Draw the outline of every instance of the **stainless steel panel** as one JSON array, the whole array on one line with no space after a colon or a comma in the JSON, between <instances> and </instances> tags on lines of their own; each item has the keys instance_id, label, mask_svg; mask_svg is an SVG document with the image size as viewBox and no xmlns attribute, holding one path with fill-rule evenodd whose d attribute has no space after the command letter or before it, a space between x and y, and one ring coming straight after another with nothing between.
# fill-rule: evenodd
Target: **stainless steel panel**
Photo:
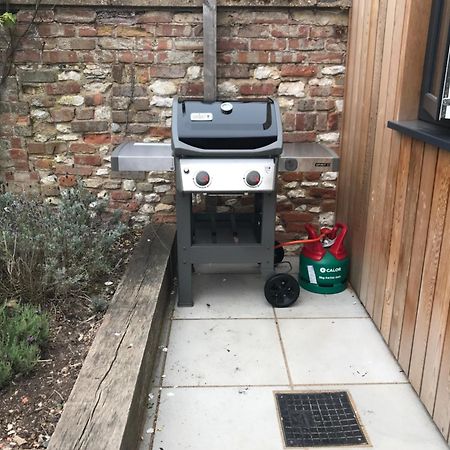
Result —
<instances>
[{"instance_id":1,"label":"stainless steel panel","mask_svg":"<svg viewBox=\"0 0 450 450\"><path fill-rule=\"evenodd\" d=\"M332 150L318 143L289 143L283 145L283 151L280 156L278 170L285 172L325 172L332 171L334 172L339 170L339 156Z\"/></svg>"},{"instance_id":2,"label":"stainless steel panel","mask_svg":"<svg viewBox=\"0 0 450 450\"><path fill-rule=\"evenodd\" d=\"M183 158L179 160L179 168L177 165L177 185L179 189L184 192L251 192L255 191L262 192L270 192L275 189L276 169L276 164L274 159L232 159L220 158L216 159L206 158L197 159ZM261 178L259 184L253 187L248 185L245 180L247 175L250 171L255 171L259 172ZM198 173L204 171L208 173L210 180L206 186L200 186L196 183L195 178Z\"/></svg>"},{"instance_id":3,"label":"stainless steel panel","mask_svg":"<svg viewBox=\"0 0 450 450\"><path fill-rule=\"evenodd\" d=\"M120 145L112 152L111 163L113 171L174 171L174 159L172 153L172 149L170 144L162 143L142 143L128 142Z\"/></svg>"}]
</instances>

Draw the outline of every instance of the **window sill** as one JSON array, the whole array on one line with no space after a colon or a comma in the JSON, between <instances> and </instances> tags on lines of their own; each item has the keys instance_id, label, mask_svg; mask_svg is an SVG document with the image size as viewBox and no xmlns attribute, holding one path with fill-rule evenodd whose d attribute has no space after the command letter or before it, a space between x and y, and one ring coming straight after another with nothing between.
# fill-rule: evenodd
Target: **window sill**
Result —
<instances>
[{"instance_id":1,"label":"window sill","mask_svg":"<svg viewBox=\"0 0 450 450\"><path fill-rule=\"evenodd\" d=\"M414 120L410 121L388 121L387 127L404 134L446 150L450 150L450 129L419 120Z\"/></svg>"}]
</instances>

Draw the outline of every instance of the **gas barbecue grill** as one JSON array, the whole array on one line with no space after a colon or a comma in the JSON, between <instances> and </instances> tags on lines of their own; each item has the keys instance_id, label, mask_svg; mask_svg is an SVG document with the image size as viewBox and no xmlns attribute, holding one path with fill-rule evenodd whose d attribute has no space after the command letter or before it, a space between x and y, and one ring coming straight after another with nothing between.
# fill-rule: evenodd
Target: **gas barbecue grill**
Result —
<instances>
[{"instance_id":1,"label":"gas barbecue grill","mask_svg":"<svg viewBox=\"0 0 450 450\"><path fill-rule=\"evenodd\" d=\"M271 98L261 101L206 102L175 99L173 105L172 146L175 164L177 190L176 194L179 296L178 305L192 306L192 276L193 264L216 263L259 263L263 276L269 276L274 270L274 240L276 197L275 192L278 158L282 151L282 131L279 107ZM194 192L210 196L229 194L254 194L253 213L216 212L217 199L205 199L206 211L194 212L192 202Z\"/></svg>"},{"instance_id":2,"label":"gas barbecue grill","mask_svg":"<svg viewBox=\"0 0 450 450\"><path fill-rule=\"evenodd\" d=\"M193 306L192 289L193 264L258 263L265 282L264 292L268 301L275 306L287 306L296 300L298 293L298 283L292 276L282 273L274 274L274 259L282 248L274 252L277 171L304 172L338 171L339 159L333 151L316 143L282 144L282 129L279 110L276 102L270 98L259 101L204 102L197 100L173 99L172 144L127 142L120 145L113 152L111 162L114 171L176 171L176 202L179 294L178 305L183 306ZM229 195L245 199L251 210L241 210L217 206L222 198ZM200 197L202 208L197 204Z\"/></svg>"}]
</instances>

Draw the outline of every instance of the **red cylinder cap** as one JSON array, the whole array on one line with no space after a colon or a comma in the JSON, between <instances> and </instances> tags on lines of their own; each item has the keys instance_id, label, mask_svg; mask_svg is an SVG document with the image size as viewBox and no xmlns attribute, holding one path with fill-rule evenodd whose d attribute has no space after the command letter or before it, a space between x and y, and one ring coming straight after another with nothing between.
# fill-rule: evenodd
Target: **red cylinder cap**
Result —
<instances>
[{"instance_id":1,"label":"red cylinder cap","mask_svg":"<svg viewBox=\"0 0 450 450\"><path fill-rule=\"evenodd\" d=\"M324 256L326 252L322 245L323 244L319 241L311 243L306 244L305 243L301 253L305 256L316 261L320 261ZM319 237L316 231L311 224L305 224L305 228L308 234L308 239L315 239Z\"/></svg>"},{"instance_id":2,"label":"red cylinder cap","mask_svg":"<svg viewBox=\"0 0 450 450\"><path fill-rule=\"evenodd\" d=\"M345 259L348 255L348 254L344 246L344 240L348 230L348 227L344 224L340 223L336 223L335 227L333 229L336 233L336 239L332 246L328 250L336 259L341 260Z\"/></svg>"}]
</instances>

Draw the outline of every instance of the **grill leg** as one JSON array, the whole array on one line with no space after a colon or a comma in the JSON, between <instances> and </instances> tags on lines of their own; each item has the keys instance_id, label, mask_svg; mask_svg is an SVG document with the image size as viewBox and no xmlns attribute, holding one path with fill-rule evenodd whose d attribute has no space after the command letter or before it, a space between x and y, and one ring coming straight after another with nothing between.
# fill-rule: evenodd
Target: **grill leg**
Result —
<instances>
[{"instance_id":1,"label":"grill leg","mask_svg":"<svg viewBox=\"0 0 450 450\"><path fill-rule=\"evenodd\" d=\"M178 306L193 306L192 287L192 265L190 257L190 250L192 243L192 225L191 221L192 203L191 194L177 191L176 196L177 228L177 246L178 268Z\"/></svg>"},{"instance_id":2,"label":"grill leg","mask_svg":"<svg viewBox=\"0 0 450 450\"><path fill-rule=\"evenodd\" d=\"M276 193L267 193L263 194L262 205L263 220L261 230L261 243L264 250L264 256L260 267L262 276L267 278L274 273L274 251L275 225L276 203Z\"/></svg>"}]
</instances>

